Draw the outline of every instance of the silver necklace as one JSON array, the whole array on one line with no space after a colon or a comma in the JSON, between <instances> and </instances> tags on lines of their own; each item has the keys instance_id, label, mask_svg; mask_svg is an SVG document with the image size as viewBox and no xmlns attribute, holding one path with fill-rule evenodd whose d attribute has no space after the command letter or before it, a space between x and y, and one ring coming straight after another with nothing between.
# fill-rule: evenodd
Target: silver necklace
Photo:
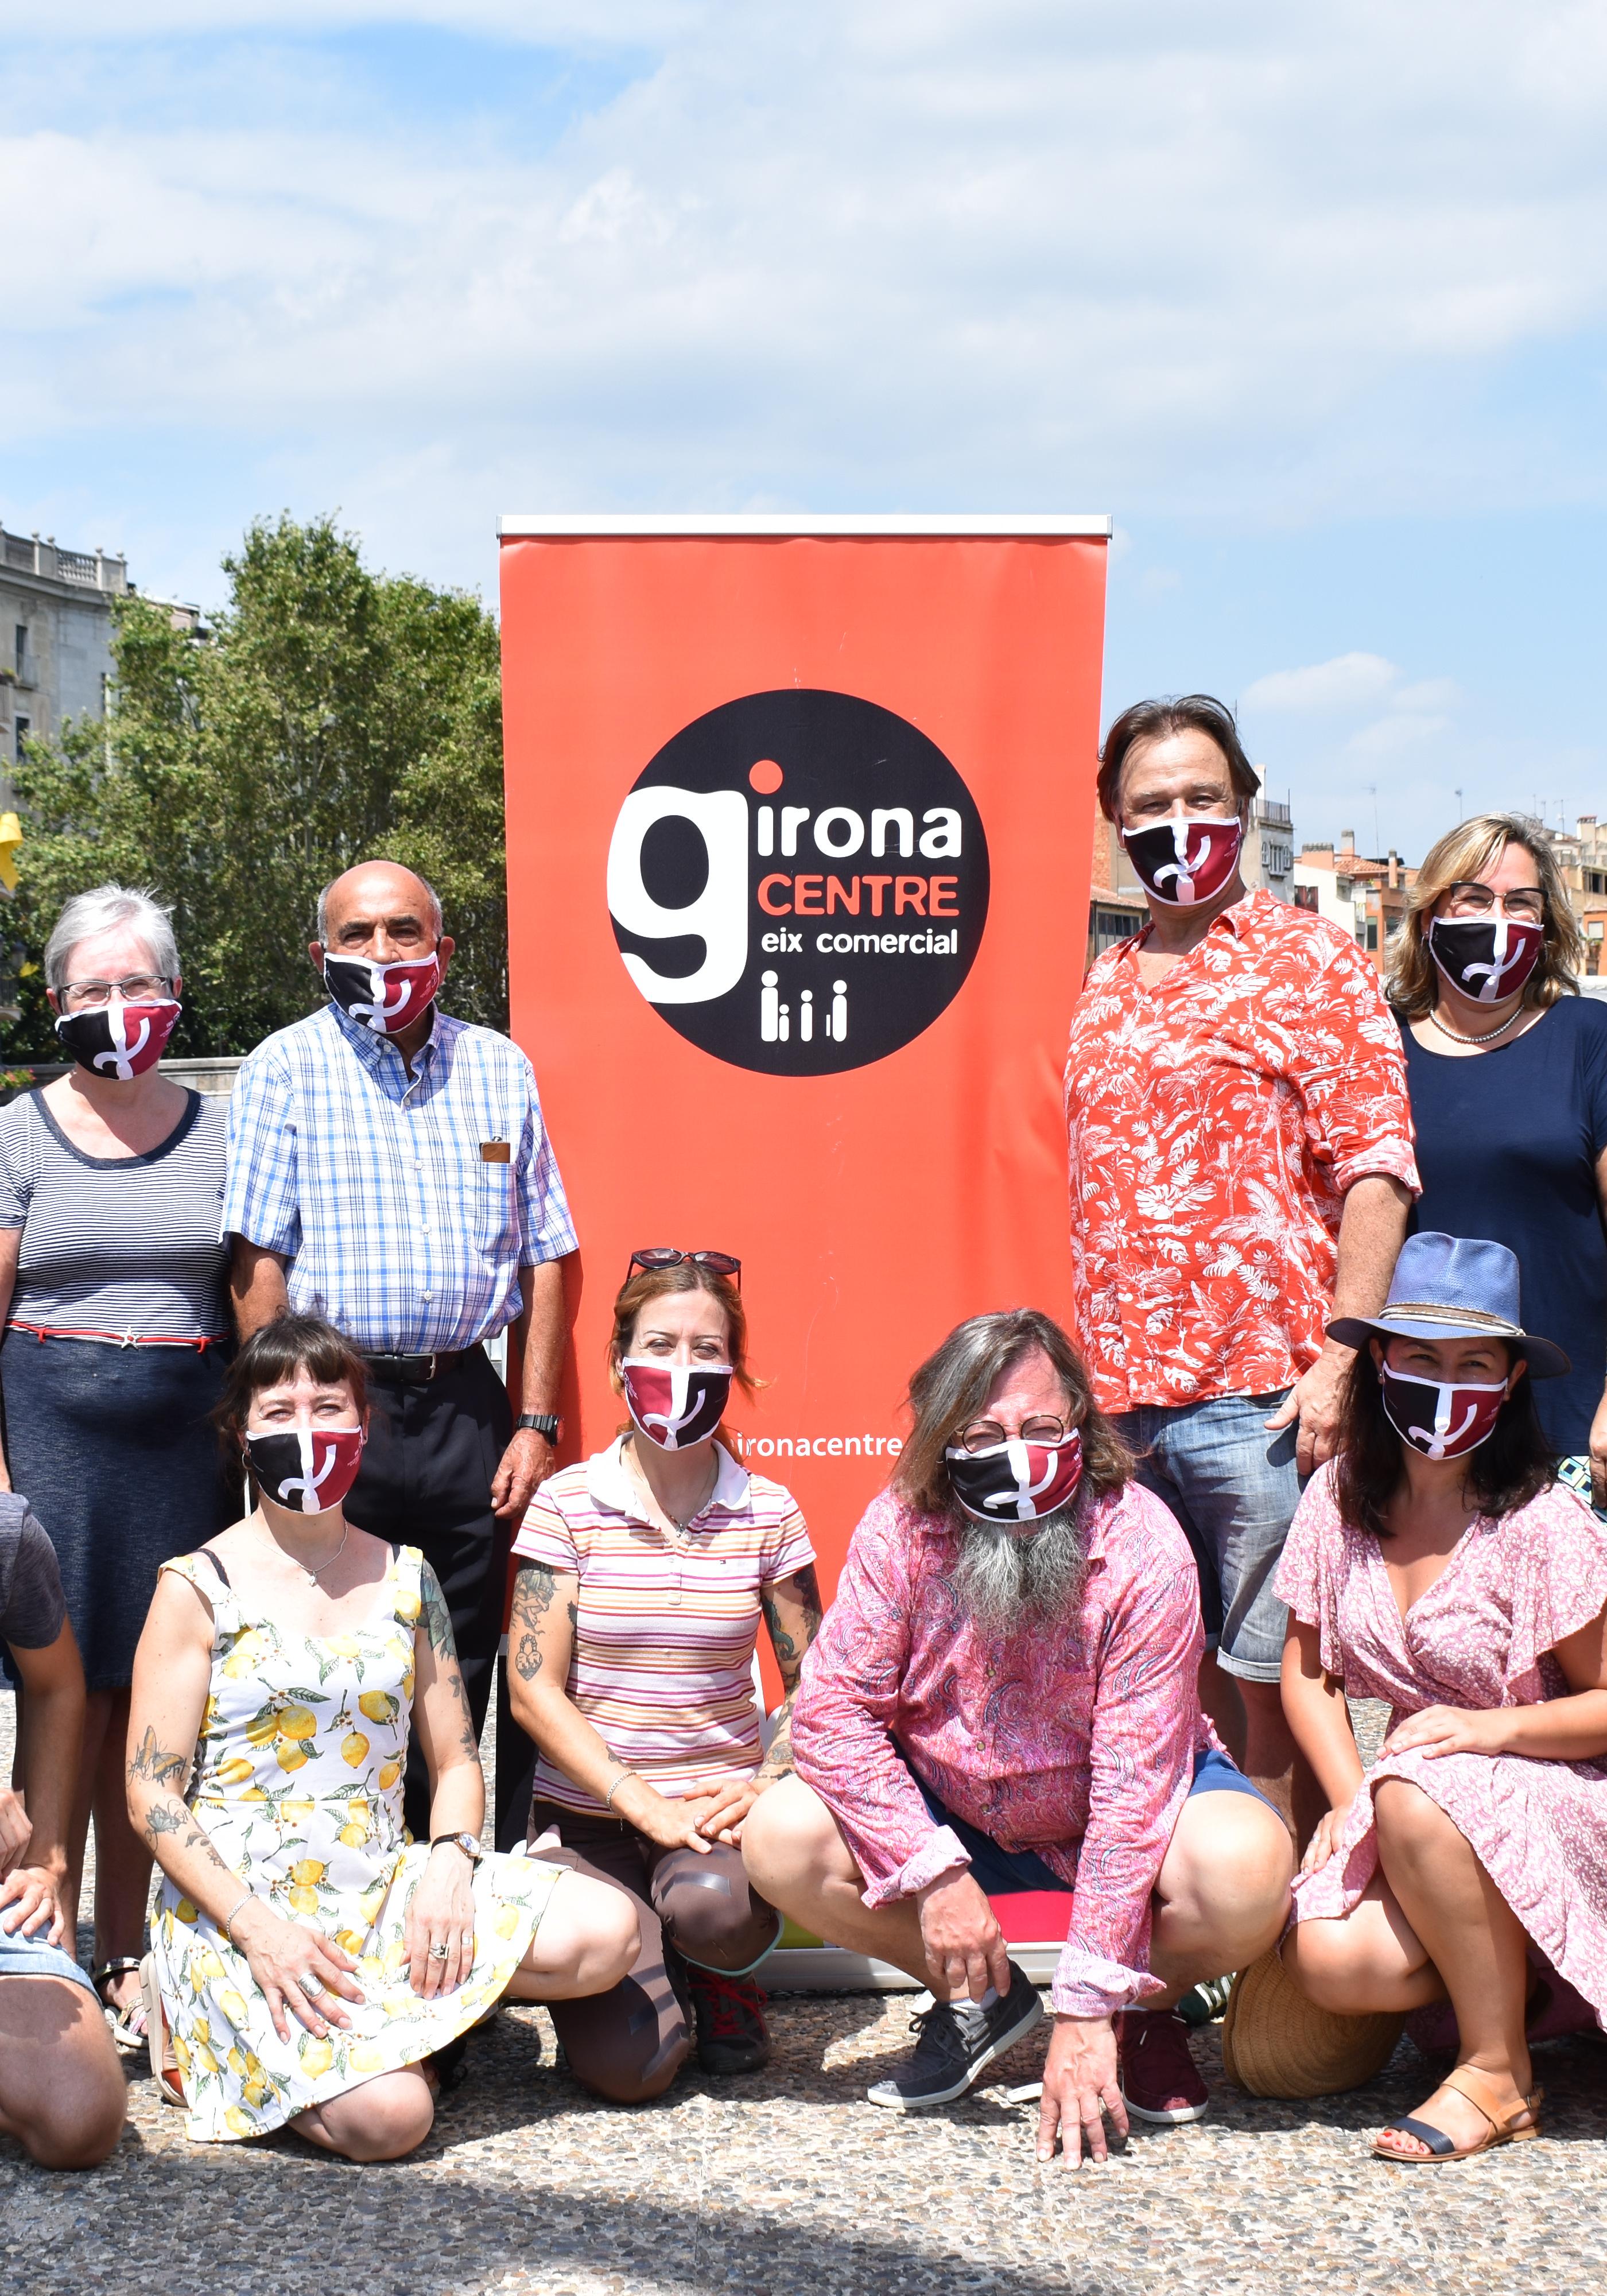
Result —
<instances>
[{"instance_id":1,"label":"silver necklace","mask_svg":"<svg viewBox=\"0 0 1607 2296\"><path fill-rule=\"evenodd\" d=\"M709 1489L698 1505L685 1519L676 1518L659 1501L633 1452L631 1463L633 1472L641 1486L668 1521L672 1524L678 1537L683 1538L689 1526L706 1507L717 1484L718 1475L718 1460L713 1461L714 1470Z\"/></svg>"},{"instance_id":2,"label":"silver necklace","mask_svg":"<svg viewBox=\"0 0 1607 2296\"><path fill-rule=\"evenodd\" d=\"M1511 1016L1494 1029L1476 1035L1467 1035L1455 1029L1441 1018L1437 1004L1427 1016L1437 1029L1453 1041L1470 1046L1480 1046L1493 1042L1508 1030L1522 1017L1526 1009L1521 1003Z\"/></svg>"},{"instance_id":3,"label":"silver necklace","mask_svg":"<svg viewBox=\"0 0 1607 2296\"><path fill-rule=\"evenodd\" d=\"M343 1523L342 1537L336 1548L323 1565L316 1570L286 1553L263 1524L262 1535L281 1556L300 1570L312 1584L316 1586L322 1576L331 1568L342 1553L349 1534L349 1523Z\"/></svg>"}]
</instances>

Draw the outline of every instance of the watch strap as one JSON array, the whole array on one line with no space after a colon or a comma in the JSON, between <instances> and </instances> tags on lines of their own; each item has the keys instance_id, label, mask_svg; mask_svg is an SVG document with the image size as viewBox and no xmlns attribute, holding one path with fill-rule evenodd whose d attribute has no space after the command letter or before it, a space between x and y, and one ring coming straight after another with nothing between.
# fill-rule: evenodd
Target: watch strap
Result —
<instances>
[{"instance_id":1,"label":"watch strap","mask_svg":"<svg viewBox=\"0 0 1607 2296\"><path fill-rule=\"evenodd\" d=\"M458 1847L469 1859L471 1865L479 1864L484 1854L479 1843L466 1831L457 1830L431 1838L429 1845L431 1849L438 1846L450 1845Z\"/></svg>"},{"instance_id":2,"label":"watch strap","mask_svg":"<svg viewBox=\"0 0 1607 2296\"><path fill-rule=\"evenodd\" d=\"M562 1422L557 1414L525 1413L519 1415L515 1423L517 1430L536 1431L543 1435L550 1444L556 1441L562 1431Z\"/></svg>"}]
</instances>

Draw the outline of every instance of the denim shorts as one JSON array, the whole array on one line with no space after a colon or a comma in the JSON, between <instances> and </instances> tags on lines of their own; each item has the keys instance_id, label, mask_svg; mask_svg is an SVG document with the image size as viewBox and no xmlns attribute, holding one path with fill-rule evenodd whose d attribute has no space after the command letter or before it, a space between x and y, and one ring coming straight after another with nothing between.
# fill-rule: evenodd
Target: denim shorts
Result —
<instances>
[{"instance_id":1,"label":"denim shorts","mask_svg":"<svg viewBox=\"0 0 1607 2296\"><path fill-rule=\"evenodd\" d=\"M0 1978L13 1976L35 1978L56 1978L78 1984L94 1995L89 1976L67 1953L47 1942L42 1931L35 1936L7 1935L0 1927ZM4 1919L7 1909L0 1909L0 1923Z\"/></svg>"},{"instance_id":2,"label":"denim shorts","mask_svg":"<svg viewBox=\"0 0 1607 2296\"><path fill-rule=\"evenodd\" d=\"M1288 1390L1263 1395L1219 1398L1177 1406L1143 1406L1116 1415L1113 1424L1137 1456L1136 1478L1165 1503L1186 1534L1197 1563L1207 1643L1226 1672L1246 1680L1275 1684L1280 1676L1288 1611L1273 1592L1274 1575L1301 1488L1296 1464L1297 1423L1269 1435L1263 1423L1287 1400Z\"/></svg>"},{"instance_id":3,"label":"denim shorts","mask_svg":"<svg viewBox=\"0 0 1607 2296\"><path fill-rule=\"evenodd\" d=\"M906 1762L933 1823L951 1829L971 1857L970 1874L988 1896L1004 1896L1033 1891L1053 1891L1070 1894L1074 1886L1054 1873L1035 1849L1008 1850L948 1809ZM1224 1753L1208 1747L1196 1754L1189 1798L1216 1790L1246 1793L1261 1801L1267 1799Z\"/></svg>"}]
</instances>

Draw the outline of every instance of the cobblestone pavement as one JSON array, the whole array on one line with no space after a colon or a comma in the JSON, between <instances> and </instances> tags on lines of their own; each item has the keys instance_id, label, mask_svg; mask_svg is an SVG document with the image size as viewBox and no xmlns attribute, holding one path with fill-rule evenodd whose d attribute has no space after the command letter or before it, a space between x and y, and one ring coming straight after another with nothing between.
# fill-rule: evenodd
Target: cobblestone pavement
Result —
<instances>
[{"instance_id":1,"label":"cobblestone pavement","mask_svg":"<svg viewBox=\"0 0 1607 2296\"><path fill-rule=\"evenodd\" d=\"M12 2296L94 2290L133 2296L667 2296L728 2290L751 2296L1163 2296L1163 2292L1434 2292L1434 2296L1566 2296L1607 2284L1607 2046L1585 2038L1537 2053L1552 2115L1547 2139L1445 2170L1404 2171L1369 2160L1366 2141L1387 2115L1422 2101L1431 2078L1408 2042L1371 2088L1311 2105L1250 2101L1222 2081L1215 2030L1194 2039L1214 2095L1211 2117L1193 2128L1140 2135L1103 2170L1038 2169L1029 2114L993 2088L949 2109L906 2119L868 2106L863 2090L906 2041L908 1997L779 1997L771 2007L776 2056L767 2072L742 2081L685 2077L665 2102L635 2112L599 2106L555 2067L552 2030L543 2012L507 2011L471 2042L465 2082L445 2100L431 2139L410 2162L357 2170L314 2154L290 2135L238 2147L190 2147L136 2059L127 2131L110 2164L86 2177L45 2177L0 2138L0 2284ZM1044 2044L1035 2036L1004 2069L1012 2083L1035 2078Z\"/></svg>"}]
</instances>

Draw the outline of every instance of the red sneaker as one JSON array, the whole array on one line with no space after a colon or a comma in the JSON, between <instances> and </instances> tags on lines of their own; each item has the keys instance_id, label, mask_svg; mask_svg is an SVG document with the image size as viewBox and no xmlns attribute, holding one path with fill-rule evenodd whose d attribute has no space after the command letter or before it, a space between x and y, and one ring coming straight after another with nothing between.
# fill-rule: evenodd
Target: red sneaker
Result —
<instances>
[{"instance_id":1,"label":"red sneaker","mask_svg":"<svg viewBox=\"0 0 1607 2296\"><path fill-rule=\"evenodd\" d=\"M1166 2125L1191 2122L1205 2116L1209 2095L1189 2049L1185 2025L1175 2011L1127 2011L1118 2013L1117 2026L1119 2079L1123 2096L1130 2114L1146 2122Z\"/></svg>"},{"instance_id":2,"label":"red sneaker","mask_svg":"<svg viewBox=\"0 0 1607 2296\"><path fill-rule=\"evenodd\" d=\"M771 2046L763 2012L764 1995L751 1978L730 1976L709 1968L688 1964L686 1972L695 2009L697 2051L701 2069L710 2074L734 2074L757 2071L768 2062Z\"/></svg>"}]
</instances>

